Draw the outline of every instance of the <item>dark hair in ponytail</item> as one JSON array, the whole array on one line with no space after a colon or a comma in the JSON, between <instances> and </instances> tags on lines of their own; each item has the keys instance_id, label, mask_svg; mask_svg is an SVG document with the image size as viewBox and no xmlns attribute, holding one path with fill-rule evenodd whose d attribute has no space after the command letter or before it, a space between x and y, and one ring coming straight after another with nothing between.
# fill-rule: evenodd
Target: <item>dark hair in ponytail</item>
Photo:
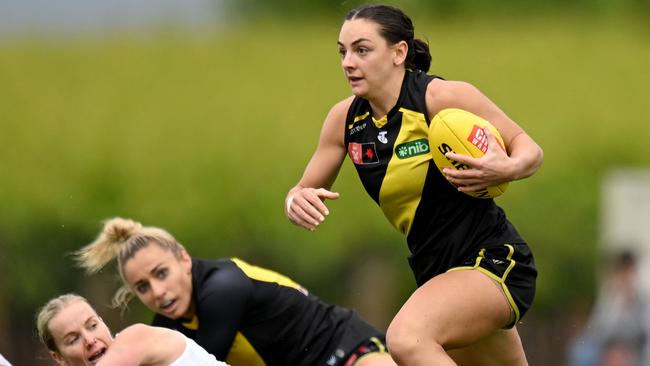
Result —
<instances>
[{"instance_id":1,"label":"dark hair in ponytail","mask_svg":"<svg viewBox=\"0 0 650 366\"><path fill-rule=\"evenodd\" d=\"M405 64L406 67L412 69L418 69L425 72L429 71L431 63L431 56L428 44L422 40L414 38L414 27L410 18L401 10L395 7L388 5L364 5L352 10L346 15L345 20L360 19L366 19L377 23L380 27L380 34L385 40L391 44L395 44L401 41L405 41L408 46L408 52Z\"/></svg>"}]
</instances>

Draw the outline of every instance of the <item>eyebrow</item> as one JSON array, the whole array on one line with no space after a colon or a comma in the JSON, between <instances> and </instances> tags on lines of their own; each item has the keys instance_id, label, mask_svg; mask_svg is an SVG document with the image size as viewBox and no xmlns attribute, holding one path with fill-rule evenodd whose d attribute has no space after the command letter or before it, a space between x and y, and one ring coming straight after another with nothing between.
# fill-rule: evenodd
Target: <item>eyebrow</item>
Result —
<instances>
[{"instance_id":1,"label":"eyebrow","mask_svg":"<svg viewBox=\"0 0 650 366\"><path fill-rule=\"evenodd\" d=\"M149 271L151 272L149 273L153 274L163 265L162 261L161 263L159 263Z\"/></svg>"},{"instance_id":2,"label":"eyebrow","mask_svg":"<svg viewBox=\"0 0 650 366\"><path fill-rule=\"evenodd\" d=\"M355 46L355 45L364 41L372 42L371 41L370 39L363 38L359 38L351 43L351 46ZM341 46L345 46L339 41L337 41L337 44Z\"/></svg>"},{"instance_id":3,"label":"eyebrow","mask_svg":"<svg viewBox=\"0 0 650 366\"><path fill-rule=\"evenodd\" d=\"M64 340L68 337L72 335L75 335L79 333L78 331L70 331L66 333L65 333L63 337ZM85 320L83 324L86 325L92 320L97 317L95 315L91 315Z\"/></svg>"},{"instance_id":4,"label":"eyebrow","mask_svg":"<svg viewBox=\"0 0 650 366\"><path fill-rule=\"evenodd\" d=\"M91 322L97 320L99 317L95 315L91 315L84 323L86 325Z\"/></svg>"},{"instance_id":5,"label":"eyebrow","mask_svg":"<svg viewBox=\"0 0 650 366\"><path fill-rule=\"evenodd\" d=\"M159 268L159 267L163 266L164 263L158 263L156 266L151 269L149 273L154 274ZM146 283L146 280L140 279L134 283L134 285L138 285L141 284Z\"/></svg>"}]
</instances>

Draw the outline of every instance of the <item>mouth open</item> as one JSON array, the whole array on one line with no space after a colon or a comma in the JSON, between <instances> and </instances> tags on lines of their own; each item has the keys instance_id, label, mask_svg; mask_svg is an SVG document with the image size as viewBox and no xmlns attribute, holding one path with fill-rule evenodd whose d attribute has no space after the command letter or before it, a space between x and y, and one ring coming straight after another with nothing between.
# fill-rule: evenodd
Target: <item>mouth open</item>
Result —
<instances>
[{"instance_id":1,"label":"mouth open","mask_svg":"<svg viewBox=\"0 0 650 366\"><path fill-rule=\"evenodd\" d=\"M93 365L94 365L105 355L107 348L105 347L103 347L96 352L91 355L88 359L89 362Z\"/></svg>"},{"instance_id":2,"label":"mouth open","mask_svg":"<svg viewBox=\"0 0 650 366\"><path fill-rule=\"evenodd\" d=\"M169 310L176 304L177 300L175 299L170 299L172 300L167 300L163 301L160 305L160 307L163 311L167 311Z\"/></svg>"}]
</instances>

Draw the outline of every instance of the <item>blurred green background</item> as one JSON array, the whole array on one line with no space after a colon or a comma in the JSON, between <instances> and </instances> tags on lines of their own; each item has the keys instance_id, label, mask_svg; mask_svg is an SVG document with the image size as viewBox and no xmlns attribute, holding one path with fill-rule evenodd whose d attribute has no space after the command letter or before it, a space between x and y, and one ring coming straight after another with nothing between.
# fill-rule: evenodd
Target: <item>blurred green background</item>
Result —
<instances>
[{"instance_id":1,"label":"blurred green background","mask_svg":"<svg viewBox=\"0 0 650 366\"><path fill-rule=\"evenodd\" d=\"M112 30L98 35L51 36L33 32L0 39L0 352L16 365L49 365L33 333L33 317L38 307L53 296L73 290L92 299L115 331L134 321L148 322L151 315L138 304L122 315L106 306L118 284L111 270L91 278L75 267L68 253L93 240L107 217L122 216L167 229L197 257L211 258L236 256L290 275L325 300L356 308L373 323L383 329L415 286L406 261L406 244L362 189L350 163L346 161L334 189L341 193L340 200L328 202L332 215L314 234L290 225L283 214L283 200L288 189L297 182L316 145L322 121L331 105L351 94L339 66L336 43L343 15L358 1L257 1L221 3L219 25L186 29L169 22L145 29ZM650 23L648 0L550 2L514 1L413 1L393 2L413 16L417 37L429 41L433 57L431 73L473 83L499 105L543 147L546 161L535 177L512 184L498 202L533 248L540 274L536 302L519 329L531 364L562 364L564 347L593 301L599 257L599 199L601 178L612 168L650 166L650 110L649 105Z\"/></svg>"}]
</instances>

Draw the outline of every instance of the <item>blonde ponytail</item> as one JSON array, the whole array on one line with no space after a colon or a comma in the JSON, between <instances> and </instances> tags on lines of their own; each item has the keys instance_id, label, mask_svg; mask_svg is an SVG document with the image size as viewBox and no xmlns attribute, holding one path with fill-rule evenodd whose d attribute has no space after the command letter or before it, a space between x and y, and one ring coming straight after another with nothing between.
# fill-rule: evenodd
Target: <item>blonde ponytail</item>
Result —
<instances>
[{"instance_id":1,"label":"blonde ponytail","mask_svg":"<svg viewBox=\"0 0 650 366\"><path fill-rule=\"evenodd\" d=\"M126 245L130 238L138 234L142 228L141 224L132 220L116 217L106 221L102 231L98 237L93 242L73 253L76 260L81 267L86 269L87 273L95 273L99 271L109 262L118 256L120 252Z\"/></svg>"},{"instance_id":2,"label":"blonde ponytail","mask_svg":"<svg viewBox=\"0 0 650 366\"><path fill-rule=\"evenodd\" d=\"M116 217L106 221L101 233L93 242L73 253L77 263L89 273L96 273L112 260L116 259L118 272L122 281L122 285L115 294L112 302L114 307L122 307L124 310L134 295L125 277L123 271L123 265L141 249L153 243L164 250L169 251L179 258L186 252L184 247L169 233L163 229L155 227L143 227L140 223L130 219Z\"/></svg>"}]
</instances>

